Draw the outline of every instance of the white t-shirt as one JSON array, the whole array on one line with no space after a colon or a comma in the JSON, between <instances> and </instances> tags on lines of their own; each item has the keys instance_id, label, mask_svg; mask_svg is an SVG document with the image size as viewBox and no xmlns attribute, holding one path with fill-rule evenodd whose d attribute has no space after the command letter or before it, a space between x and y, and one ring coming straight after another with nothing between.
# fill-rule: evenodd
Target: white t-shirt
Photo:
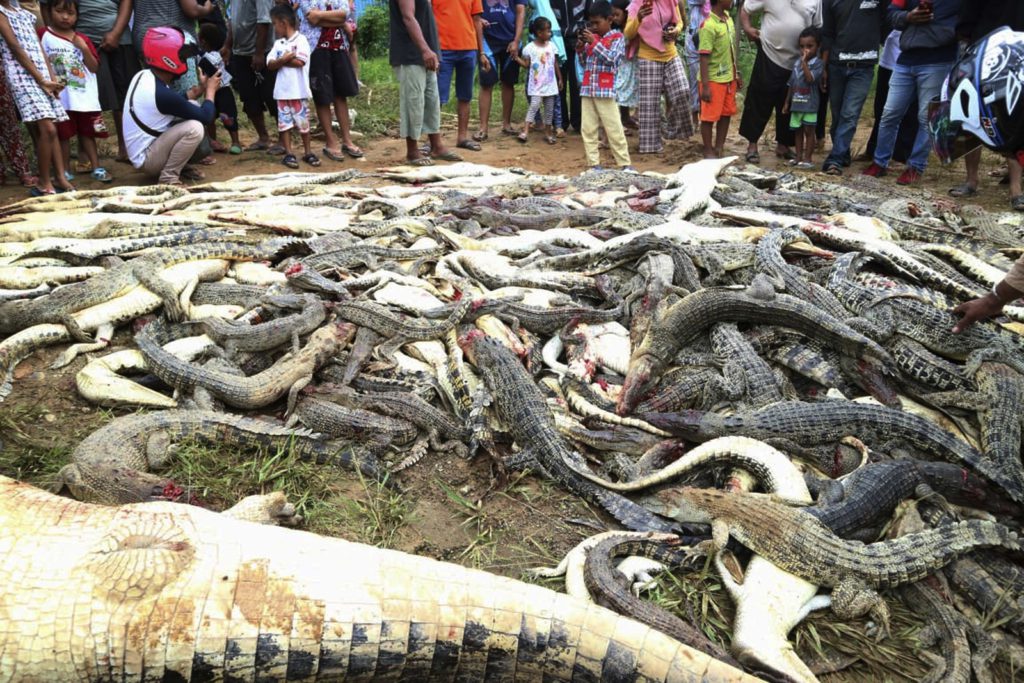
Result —
<instances>
[{"instance_id":1,"label":"white t-shirt","mask_svg":"<svg viewBox=\"0 0 1024 683\"><path fill-rule=\"evenodd\" d=\"M99 101L97 76L86 67L82 51L70 41L46 29L41 36L41 44L52 66L57 79L66 85L60 94L60 102L67 111L86 112L99 112L101 109ZM78 33L86 42L87 46L91 46L89 39Z\"/></svg>"},{"instance_id":2,"label":"white t-shirt","mask_svg":"<svg viewBox=\"0 0 1024 683\"><path fill-rule=\"evenodd\" d=\"M558 56L557 50L550 39L544 47L540 47L532 40L521 52L522 56L530 60L529 75L529 96L553 96L558 94L558 88L555 67Z\"/></svg>"},{"instance_id":3,"label":"white t-shirt","mask_svg":"<svg viewBox=\"0 0 1024 683\"><path fill-rule=\"evenodd\" d=\"M277 59L286 53L294 50L296 57L304 62L302 67L283 66L277 72L273 96L275 100L304 100L312 97L309 85L309 70L310 48L307 38L301 33L297 31L289 38L281 38L276 41L267 57L267 61Z\"/></svg>"},{"instance_id":4,"label":"white t-shirt","mask_svg":"<svg viewBox=\"0 0 1024 683\"><path fill-rule=\"evenodd\" d=\"M767 57L776 65L790 71L799 57L799 34L806 28L813 26L820 28L823 24L821 0L747 0L742 8L750 14L763 10L760 32L761 45Z\"/></svg>"},{"instance_id":5,"label":"white t-shirt","mask_svg":"<svg viewBox=\"0 0 1024 683\"><path fill-rule=\"evenodd\" d=\"M890 70L894 70L898 59L901 53L899 43L902 31L894 30L887 35L880 58L880 66Z\"/></svg>"}]
</instances>

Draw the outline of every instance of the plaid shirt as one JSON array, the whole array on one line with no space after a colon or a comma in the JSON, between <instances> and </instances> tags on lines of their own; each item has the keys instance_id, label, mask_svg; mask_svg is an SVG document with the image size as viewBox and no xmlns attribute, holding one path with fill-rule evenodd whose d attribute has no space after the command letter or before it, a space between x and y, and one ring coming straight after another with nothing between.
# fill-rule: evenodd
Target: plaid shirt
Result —
<instances>
[{"instance_id":1,"label":"plaid shirt","mask_svg":"<svg viewBox=\"0 0 1024 683\"><path fill-rule=\"evenodd\" d=\"M581 56L584 70L583 82L580 87L580 93L582 97L615 98L615 71L623 58L625 50L625 39L621 32L614 30L601 37L595 42L587 46Z\"/></svg>"}]
</instances>

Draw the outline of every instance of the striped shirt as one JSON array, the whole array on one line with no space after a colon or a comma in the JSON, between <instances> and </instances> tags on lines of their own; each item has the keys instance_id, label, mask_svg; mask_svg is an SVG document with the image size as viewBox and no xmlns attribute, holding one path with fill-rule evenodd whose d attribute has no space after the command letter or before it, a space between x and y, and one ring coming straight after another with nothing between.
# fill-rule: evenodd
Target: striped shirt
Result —
<instances>
[{"instance_id":1,"label":"striped shirt","mask_svg":"<svg viewBox=\"0 0 1024 683\"><path fill-rule=\"evenodd\" d=\"M621 32L612 30L607 33L596 41L586 47L583 55L581 56L584 72L580 93L584 97L607 98L615 98L615 71L623 58L625 50L625 39Z\"/></svg>"}]
</instances>

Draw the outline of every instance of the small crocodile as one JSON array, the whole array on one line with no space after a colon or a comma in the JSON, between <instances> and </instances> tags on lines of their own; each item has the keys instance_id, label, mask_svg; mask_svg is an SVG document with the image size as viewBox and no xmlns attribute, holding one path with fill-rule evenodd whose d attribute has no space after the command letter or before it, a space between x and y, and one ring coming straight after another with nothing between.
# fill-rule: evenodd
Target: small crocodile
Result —
<instances>
[{"instance_id":1,"label":"small crocodile","mask_svg":"<svg viewBox=\"0 0 1024 683\"><path fill-rule=\"evenodd\" d=\"M724 380L720 391L740 406L749 409L756 409L782 401L786 397L795 396L795 392L785 377L760 356L734 323L717 323L711 327L711 341L716 359L722 364Z\"/></svg>"},{"instance_id":2,"label":"small crocodile","mask_svg":"<svg viewBox=\"0 0 1024 683\"><path fill-rule=\"evenodd\" d=\"M628 374L618 404L619 414L629 413L637 404L653 380L671 361L677 351L714 323L727 321L783 325L828 342L845 354L884 368L891 367L892 359L877 343L820 310L815 306L788 295L774 293L765 280L750 288L742 290L709 288L692 293L666 311L665 315L652 326L641 345L633 353Z\"/></svg>"},{"instance_id":3,"label":"small crocodile","mask_svg":"<svg viewBox=\"0 0 1024 683\"><path fill-rule=\"evenodd\" d=\"M204 445L254 449L290 448L298 459L350 468L359 468L367 477L378 478L382 475L371 455L339 442L323 440L308 430L287 428L277 423L221 413L192 410L164 410L116 418L81 441L71 455L71 462L58 473L58 486L66 485L74 497L84 501L114 505L179 497L183 492L171 480L149 473L168 464L173 452L172 444L193 438Z\"/></svg>"},{"instance_id":4,"label":"small crocodile","mask_svg":"<svg viewBox=\"0 0 1024 683\"><path fill-rule=\"evenodd\" d=\"M876 589L893 587L919 580L976 547L1000 546L1012 550L1020 550L1017 534L1002 525L993 522L973 520L871 544L843 540L807 512L781 504L763 495L730 493L685 487L664 490L658 494L664 513L681 522L711 523L713 538L695 550L709 554L725 548L730 536L776 565L805 579L832 588L832 610L842 618L855 618L870 612L880 627L879 636L888 635L889 610Z\"/></svg>"},{"instance_id":5,"label":"small crocodile","mask_svg":"<svg viewBox=\"0 0 1024 683\"><path fill-rule=\"evenodd\" d=\"M384 416L368 410L347 407L305 395L296 404L294 416L308 428L331 437L343 437L367 443L372 447L406 444L410 443L417 437L418 431L412 423L402 419Z\"/></svg>"},{"instance_id":6,"label":"small crocodile","mask_svg":"<svg viewBox=\"0 0 1024 683\"><path fill-rule=\"evenodd\" d=\"M208 318L196 322L211 339L224 346L230 355L238 351L245 352L268 351L290 343L293 352L299 352L299 337L306 336L322 324L327 315L327 309L319 298L313 295L279 295L264 299L263 307L273 309L299 309L296 313L280 316L268 321L253 325L246 322L238 322L215 318Z\"/></svg>"}]
</instances>

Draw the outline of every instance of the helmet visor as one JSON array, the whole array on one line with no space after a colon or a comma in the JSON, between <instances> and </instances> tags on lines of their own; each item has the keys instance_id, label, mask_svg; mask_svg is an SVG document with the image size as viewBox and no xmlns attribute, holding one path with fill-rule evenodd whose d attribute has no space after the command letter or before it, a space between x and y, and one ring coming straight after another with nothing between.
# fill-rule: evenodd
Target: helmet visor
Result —
<instances>
[{"instance_id":1,"label":"helmet visor","mask_svg":"<svg viewBox=\"0 0 1024 683\"><path fill-rule=\"evenodd\" d=\"M947 165L983 144L977 138L964 132L962 122L950 120L950 102L935 99L929 104L927 125L932 141L934 150L943 165Z\"/></svg>"}]
</instances>

